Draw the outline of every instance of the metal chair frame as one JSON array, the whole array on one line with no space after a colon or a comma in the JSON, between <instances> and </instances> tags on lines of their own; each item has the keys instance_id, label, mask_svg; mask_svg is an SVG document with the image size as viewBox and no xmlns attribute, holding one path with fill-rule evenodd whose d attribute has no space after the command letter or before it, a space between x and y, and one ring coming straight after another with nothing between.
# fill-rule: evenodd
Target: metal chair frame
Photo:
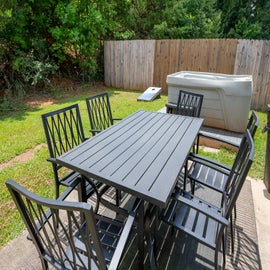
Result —
<instances>
[{"instance_id":1,"label":"metal chair frame","mask_svg":"<svg viewBox=\"0 0 270 270\"><path fill-rule=\"evenodd\" d=\"M71 202L63 201L63 195L56 200L44 198L34 194L11 180L7 180L6 185L29 232L31 238L38 252L44 270L52 266L56 269L117 269L121 260L130 236L135 226L135 220L140 201L136 200L133 208L125 218L123 222L118 220L95 214L91 205L83 202ZM66 188L72 190L75 186Z\"/></svg>"},{"instance_id":2,"label":"metal chair frame","mask_svg":"<svg viewBox=\"0 0 270 270\"><path fill-rule=\"evenodd\" d=\"M199 146L199 142L201 137L204 137L211 140L217 141L225 145L227 145L231 146L235 148L239 148L239 144L235 143L235 142L224 139L224 138L213 135L208 134L203 131L200 131L197 137L196 148L196 154L198 154ZM252 111L247 124L246 129L248 129L250 132L252 137L254 138L255 135L258 127L259 121L259 119L255 111Z\"/></svg>"},{"instance_id":3,"label":"metal chair frame","mask_svg":"<svg viewBox=\"0 0 270 270\"><path fill-rule=\"evenodd\" d=\"M201 110L204 96L201 94L194 93L188 91L180 90L179 93L178 100L176 106L171 103L166 104L167 112L168 113L173 113L186 116L199 117L200 117Z\"/></svg>"},{"instance_id":4,"label":"metal chair frame","mask_svg":"<svg viewBox=\"0 0 270 270\"><path fill-rule=\"evenodd\" d=\"M111 107L109 99L109 93L105 92L86 98L87 109L89 118L90 126L90 130L93 136L112 125L117 121L121 120L121 118L113 118L112 113Z\"/></svg>"},{"instance_id":5,"label":"metal chair frame","mask_svg":"<svg viewBox=\"0 0 270 270\"><path fill-rule=\"evenodd\" d=\"M82 124L81 117L79 109L78 104L75 104L70 106L41 115L46 138L49 152L50 156L47 160L51 162L53 169L55 182L56 194L56 199L59 195L60 184L61 185L68 187L80 176L77 172L72 171L68 173L61 177L62 166L56 163L56 158L61 155L73 148L81 143L86 140Z\"/></svg>"},{"instance_id":6,"label":"metal chair frame","mask_svg":"<svg viewBox=\"0 0 270 270\"><path fill-rule=\"evenodd\" d=\"M94 194L96 194L96 203L95 210L98 211L100 202L108 206L114 207L113 204L106 200L102 197L109 187L94 179L90 179L81 175L77 172L69 170L60 165L56 162L56 158L82 143L87 139L85 136L78 104L73 104L73 105L59 109L42 115L42 120L50 156L47 160L51 162L53 168L56 192L56 198L58 198L60 191L60 185L67 187L72 186L79 178L81 183L78 190L79 200L81 201L85 201ZM117 207L118 205L118 199L117 201Z\"/></svg>"},{"instance_id":7,"label":"metal chair frame","mask_svg":"<svg viewBox=\"0 0 270 270\"><path fill-rule=\"evenodd\" d=\"M167 104L167 113L174 113L179 115L195 117L200 117L201 109L204 97L202 94L199 94L182 90L179 91L178 101L176 107L174 108ZM196 151L196 146L198 145L197 140L197 136L196 139L193 145L193 152Z\"/></svg>"},{"instance_id":8,"label":"metal chair frame","mask_svg":"<svg viewBox=\"0 0 270 270\"><path fill-rule=\"evenodd\" d=\"M86 97L86 102L89 119L90 125L90 132L92 133L92 137L109 127L115 123L115 121L119 121L123 119L121 118L113 118L112 113L108 92L104 92L99 94L91 96L87 98ZM121 192L118 190L116 190L116 205L119 206L122 196Z\"/></svg>"},{"instance_id":9,"label":"metal chair frame","mask_svg":"<svg viewBox=\"0 0 270 270\"><path fill-rule=\"evenodd\" d=\"M193 194L177 187L167 208L163 211L161 216L162 220L177 229L193 237L203 244L215 250L215 269L218 269L218 253L222 244L223 256L223 269L225 269L226 255L226 241L227 227L229 226L231 214L242 187L252 163L254 155L254 144L253 139L248 129L243 138L237 156L237 161L228 173L226 188L222 194L222 203L220 207L215 206L205 199L200 198Z\"/></svg>"},{"instance_id":10,"label":"metal chair frame","mask_svg":"<svg viewBox=\"0 0 270 270\"><path fill-rule=\"evenodd\" d=\"M205 186L221 194L227 191L227 186L231 184L230 182L231 180L229 177L231 170L237 171L241 165L241 154L245 146L243 143L245 140L245 135L242 139L240 146L238 146L234 143L230 144L236 146L238 150L232 167L201 155L190 153L188 160L192 162L188 170L186 167L185 173L184 186L185 188L187 179L189 179L191 186L191 190L194 195L195 191L195 185L198 184ZM252 133L247 129L252 138L255 134L258 124L258 118L253 114L252 120L249 121L253 123L251 128ZM231 216L231 242L232 254L234 251L234 234L233 219ZM234 219L236 219L237 214L235 205L234 210ZM219 139L220 142L223 139Z\"/></svg>"}]
</instances>

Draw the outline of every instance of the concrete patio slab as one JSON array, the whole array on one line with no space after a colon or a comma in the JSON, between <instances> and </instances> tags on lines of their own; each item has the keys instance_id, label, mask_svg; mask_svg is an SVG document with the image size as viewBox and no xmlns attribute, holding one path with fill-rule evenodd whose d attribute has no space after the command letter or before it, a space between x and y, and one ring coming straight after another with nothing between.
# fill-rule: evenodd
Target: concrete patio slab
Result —
<instances>
[{"instance_id":1,"label":"concrete patio slab","mask_svg":"<svg viewBox=\"0 0 270 270\"><path fill-rule=\"evenodd\" d=\"M261 180L256 180L248 178L245 183L238 200L237 205L236 234L236 253L232 255L229 250L227 257L227 265L226 269L261 269L266 270L270 269L269 251L270 245L269 233L270 229L270 218L268 217L270 212L270 196ZM177 238L180 241L165 241L161 246L158 256L158 269L178 269L181 264L182 269L212 269L211 260L203 262L202 257L196 256L198 248L204 252L201 248L182 235L178 233ZM4 248L0 250L0 269L7 270L23 269L36 270L41 269L41 265L36 251L34 246L30 241L26 239L27 233L25 230L22 235L9 242ZM136 269L136 252L132 247L127 254L127 262L122 269ZM184 248L187 243L192 244L188 250ZM192 249L194 249L195 255L191 255ZM148 269L147 258L146 260L146 269ZM179 250L185 251L179 255ZM174 247L171 243L174 242Z\"/></svg>"}]
</instances>

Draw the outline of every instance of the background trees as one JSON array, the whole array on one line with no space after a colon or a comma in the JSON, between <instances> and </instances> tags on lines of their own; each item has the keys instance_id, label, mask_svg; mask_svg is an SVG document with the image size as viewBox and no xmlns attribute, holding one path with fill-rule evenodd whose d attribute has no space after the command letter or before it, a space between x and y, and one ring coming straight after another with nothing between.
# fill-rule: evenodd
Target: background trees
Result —
<instances>
[{"instance_id":1,"label":"background trees","mask_svg":"<svg viewBox=\"0 0 270 270\"><path fill-rule=\"evenodd\" d=\"M12 106L9 101L31 90L39 91L49 86L51 76L66 76L78 81L90 81L102 79L103 73L103 41L113 39L158 39L221 38L270 39L270 25L269 20L270 0L132 0L57 0L13 0L5 1L1 0L0 6L0 108Z\"/></svg>"},{"instance_id":2,"label":"background trees","mask_svg":"<svg viewBox=\"0 0 270 270\"><path fill-rule=\"evenodd\" d=\"M2 106L9 107L13 96L19 96L32 89L40 89L43 91L50 82L50 77L54 74L71 77L76 80L85 81L100 79L99 77L103 72L100 57L102 49L102 40L104 40L109 23L107 19L107 10L112 10L109 2L101 0L97 1L85 0L61 0L57 1L51 0L46 1L40 0L12 0L1 3L0 18L0 83L0 96L2 99Z\"/></svg>"}]
</instances>

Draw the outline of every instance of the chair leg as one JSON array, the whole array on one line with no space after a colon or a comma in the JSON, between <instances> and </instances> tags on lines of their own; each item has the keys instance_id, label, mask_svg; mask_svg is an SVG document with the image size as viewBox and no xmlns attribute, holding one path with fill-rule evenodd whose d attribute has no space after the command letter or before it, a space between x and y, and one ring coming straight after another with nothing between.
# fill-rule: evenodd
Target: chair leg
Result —
<instances>
[{"instance_id":1,"label":"chair leg","mask_svg":"<svg viewBox=\"0 0 270 270\"><path fill-rule=\"evenodd\" d=\"M120 192L117 188L116 190L116 206L119 207L120 206L121 198L121 190Z\"/></svg>"},{"instance_id":2,"label":"chair leg","mask_svg":"<svg viewBox=\"0 0 270 270\"><path fill-rule=\"evenodd\" d=\"M223 234L222 237L221 243L222 247L223 259L222 265L222 269L225 269L226 263L226 244L225 235L227 234ZM217 270L219 269L218 262L219 249L220 245L217 245L215 251L215 269Z\"/></svg>"},{"instance_id":3,"label":"chair leg","mask_svg":"<svg viewBox=\"0 0 270 270\"><path fill-rule=\"evenodd\" d=\"M141 203L139 207L138 218L138 224L137 228L138 232L138 261L139 269L143 269L144 267L144 203Z\"/></svg>"},{"instance_id":4,"label":"chair leg","mask_svg":"<svg viewBox=\"0 0 270 270\"><path fill-rule=\"evenodd\" d=\"M216 246L215 255L215 270L218 270L218 255L219 251L217 247Z\"/></svg>"},{"instance_id":5,"label":"chair leg","mask_svg":"<svg viewBox=\"0 0 270 270\"><path fill-rule=\"evenodd\" d=\"M225 236L223 233L222 240L222 244L223 258L223 269L225 269L226 261L226 243Z\"/></svg>"},{"instance_id":6,"label":"chair leg","mask_svg":"<svg viewBox=\"0 0 270 270\"><path fill-rule=\"evenodd\" d=\"M194 181L190 179L190 182L191 192L194 196L195 190L195 181Z\"/></svg>"},{"instance_id":7,"label":"chair leg","mask_svg":"<svg viewBox=\"0 0 270 270\"><path fill-rule=\"evenodd\" d=\"M231 238L231 249L233 255L234 252L234 228L233 223L234 221L232 215L230 217L230 224Z\"/></svg>"},{"instance_id":8,"label":"chair leg","mask_svg":"<svg viewBox=\"0 0 270 270\"><path fill-rule=\"evenodd\" d=\"M60 195L60 187L58 183L55 183L55 198L57 199Z\"/></svg>"},{"instance_id":9,"label":"chair leg","mask_svg":"<svg viewBox=\"0 0 270 270\"><path fill-rule=\"evenodd\" d=\"M150 268L151 270L155 270L157 269L156 264L156 258L155 254L156 246L156 240L152 235L153 233L151 229L150 229L152 217L151 214L152 209L150 209L148 208L145 214L145 227L146 241L148 249L149 258L150 262ZM153 212L154 210L154 215L156 214L156 210L154 206ZM154 229L154 237L156 228L152 228ZM153 217L156 218L156 217L157 216ZM154 226L156 225L155 223Z\"/></svg>"}]
</instances>

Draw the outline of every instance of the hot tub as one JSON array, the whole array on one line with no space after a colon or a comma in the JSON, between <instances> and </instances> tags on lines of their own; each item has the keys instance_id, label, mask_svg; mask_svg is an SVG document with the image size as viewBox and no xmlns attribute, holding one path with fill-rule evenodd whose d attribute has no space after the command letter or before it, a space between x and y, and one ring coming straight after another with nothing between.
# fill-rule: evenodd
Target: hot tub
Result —
<instances>
[{"instance_id":1,"label":"hot tub","mask_svg":"<svg viewBox=\"0 0 270 270\"><path fill-rule=\"evenodd\" d=\"M230 75L215 73L181 71L167 76L168 94L168 103L175 104L177 103L179 91L180 89L205 95L204 96L201 113L201 117L205 119L204 124L206 126L228 130L234 132L241 133L245 132L246 127L249 115L250 106L253 87L251 75Z\"/></svg>"}]
</instances>

